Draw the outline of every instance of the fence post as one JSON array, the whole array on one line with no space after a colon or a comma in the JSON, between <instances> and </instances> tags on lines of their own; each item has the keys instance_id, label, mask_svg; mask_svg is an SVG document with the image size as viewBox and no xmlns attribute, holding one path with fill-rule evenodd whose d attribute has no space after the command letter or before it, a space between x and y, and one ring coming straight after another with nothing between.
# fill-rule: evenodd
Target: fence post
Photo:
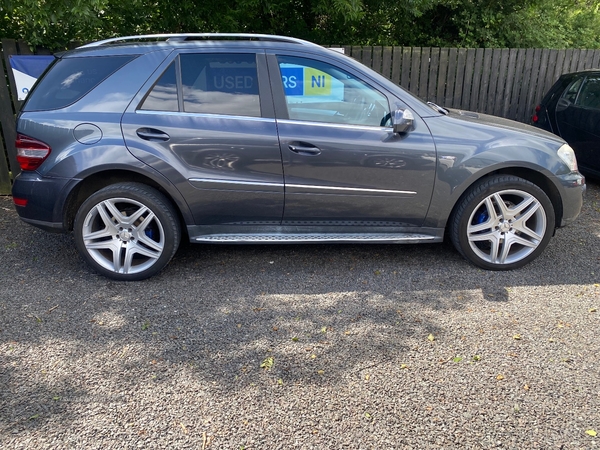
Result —
<instances>
[{"instance_id":1,"label":"fence post","mask_svg":"<svg viewBox=\"0 0 600 450\"><path fill-rule=\"evenodd\" d=\"M14 110L18 112L20 106L19 103L16 88L16 84L13 72L10 65L10 55L17 55L18 53L16 41L11 39L2 39L2 45L4 60L8 78L9 86L11 90L12 101L14 108Z\"/></svg>"},{"instance_id":2,"label":"fence post","mask_svg":"<svg viewBox=\"0 0 600 450\"><path fill-rule=\"evenodd\" d=\"M15 141L16 137L15 116L13 107L14 103L13 99L16 99L16 91L12 97L8 86L5 82L0 84L0 122L2 134L5 139L0 139L0 194L10 194L11 186L11 178L10 173L12 170L12 176L15 176L21 171L16 159L16 154ZM16 52L16 48L15 41L4 39L1 41L4 65L0 60L0 72L4 78L5 70L11 87L15 86L14 77L9 62L8 57L11 51Z\"/></svg>"}]
</instances>

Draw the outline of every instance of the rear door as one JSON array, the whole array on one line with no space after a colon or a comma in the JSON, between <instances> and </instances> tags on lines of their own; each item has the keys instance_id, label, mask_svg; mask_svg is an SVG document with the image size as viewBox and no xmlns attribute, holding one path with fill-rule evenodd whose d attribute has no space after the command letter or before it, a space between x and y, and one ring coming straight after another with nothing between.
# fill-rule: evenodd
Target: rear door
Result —
<instances>
[{"instance_id":1,"label":"rear door","mask_svg":"<svg viewBox=\"0 0 600 450\"><path fill-rule=\"evenodd\" d=\"M239 50L225 51L221 48L213 51L184 51L163 64L142 90L122 118L122 128L127 146L134 155L156 169L180 190L190 207L197 225L256 222L281 223L284 197L282 164L264 53Z\"/></svg>"},{"instance_id":2,"label":"rear door","mask_svg":"<svg viewBox=\"0 0 600 450\"><path fill-rule=\"evenodd\" d=\"M435 146L427 126L415 113L415 130L400 135L393 133L389 116L391 109L408 108L402 102L362 76L349 65L333 64L330 60L300 53L275 53L268 55L284 169L286 197L283 223L305 225L349 225L422 226L430 203L435 175Z\"/></svg>"}]
</instances>

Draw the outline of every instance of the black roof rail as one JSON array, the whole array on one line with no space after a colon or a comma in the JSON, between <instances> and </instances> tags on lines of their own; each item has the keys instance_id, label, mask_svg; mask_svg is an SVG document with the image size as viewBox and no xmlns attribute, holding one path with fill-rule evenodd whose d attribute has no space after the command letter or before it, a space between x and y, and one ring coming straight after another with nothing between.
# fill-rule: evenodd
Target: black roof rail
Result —
<instances>
[{"instance_id":1,"label":"black roof rail","mask_svg":"<svg viewBox=\"0 0 600 450\"><path fill-rule=\"evenodd\" d=\"M304 45L319 46L311 42L291 37L274 35L262 34L238 33L183 33L179 34L154 34L133 36L117 37L90 43L77 48L89 48L96 47L113 43L152 40L179 41L202 40L254 40L278 42L293 43Z\"/></svg>"}]
</instances>

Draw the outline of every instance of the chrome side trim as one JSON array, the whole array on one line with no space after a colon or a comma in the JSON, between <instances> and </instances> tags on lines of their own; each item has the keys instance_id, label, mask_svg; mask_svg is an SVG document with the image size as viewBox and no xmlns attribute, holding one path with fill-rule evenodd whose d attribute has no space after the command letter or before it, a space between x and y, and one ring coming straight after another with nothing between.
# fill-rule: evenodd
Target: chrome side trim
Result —
<instances>
[{"instance_id":1,"label":"chrome side trim","mask_svg":"<svg viewBox=\"0 0 600 450\"><path fill-rule=\"evenodd\" d=\"M253 121L269 123L275 123L275 119L269 118L256 117L246 116L224 115L220 114L196 113L173 111L163 111L143 110L139 109L134 112L138 114L154 115L169 116L179 115L186 116L206 118L227 119L228 120L233 119Z\"/></svg>"},{"instance_id":2,"label":"chrome side trim","mask_svg":"<svg viewBox=\"0 0 600 450\"><path fill-rule=\"evenodd\" d=\"M320 190L336 190L356 192L382 193L387 193L409 195L415 195L418 193L414 191L386 190L382 189L351 188L347 187L320 186L291 184L285 184L286 187L302 188Z\"/></svg>"},{"instance_id":3,"label":"chrome side trim","mask_svg":"<svg viewBox=\"0 0 600 450\"><path fill-rule=\"evenodd\" d=\"M392 127L366 126L353 125L347 124L343 124L323 122L315 122L295 120L283 119L278 119L277 122L282 124L299 125L311 126L326 127L334 127L339 128L356 130L373 131L380 131L393 132Z\"/></svg>"},{"instance_id":4,"label":"chrome side trim","mask_svg":"<svg viewBox=\"0 0 600 450\"><path fill-rule=\"evenodd\" d=\"M333 191L365 192L370 193L384 193L391 194L414 195L418 193L414 191L386 190L382 189L353 188L349 187L320 186L296 184L287 184L279 183L261 182L234 180L206 179L201 178L191 178L187 181L194 183L209 183L227 185L252 186L275 187L282 188L286 187L302 189L307 189Z\"/></svg>"},{"instance_id":5,"label":"chrome side trim","mask_svg":"<svg viewBox=\"0 0 600 450\"><path fill-rule=\"evenodd\" d=\"M207 179L201 178L191 178L187 181L192 182L208 183L225 184L243 185L252 186L260 186L275 187L279 187L283 188L285 184L281 183L259 182L232 180Z\"/></svg>"}]
</instances>

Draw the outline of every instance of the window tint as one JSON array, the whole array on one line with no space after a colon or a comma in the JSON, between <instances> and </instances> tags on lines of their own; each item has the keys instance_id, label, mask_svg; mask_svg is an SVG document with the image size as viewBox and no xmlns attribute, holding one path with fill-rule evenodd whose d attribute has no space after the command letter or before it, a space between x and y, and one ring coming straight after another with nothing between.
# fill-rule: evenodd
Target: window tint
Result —
<instances>
[{"instance_id":1,"label":"window tint","mask_svg":"<svg viewBox=\"0 0 600 450\"><path fill-rule=\"evenodd\" d=\"M565 99L572 103L576 100L583 78L579 77L571 83L567 89L564 92L561 98Z\"/></svg>"},{"instance_id":2,"label":"window tint","mask_svg":"<svg viewBox=\"0 0 600 450\"><path fill-rule=\"evenodd\" d=\"M181 64L184 110L188 112L259 117L261 115L259 99L259 93L255 54L250 54L180 54Z\"/></svg>"},{"instance_id":3,"label":"window tint","mask_svg":"<svg viewBox=\"0 0 600 450\"><path fill-rule=\"evenodd\" d=\"M314 60L292 57L278 57L288 111L289 119L296 120L335 123L356 125L381 126L390 110L388 100L383 94L346 72L329 64Z\"/></svg>"},{"instance_id":4,"label":"window tint","mask_svg":"<svg viewBox=\"0 0 600 450\"><path fill-rule=\"evenodd\" d=\"M49 110L63 108L79 100L114 72L133 59L133 56L111 56L109 57L94 57L68 58L57 61L41 80L37 84L29 95L24 107L24 111Z\"/></svg>"},{"instance_id":5,"label":"window tint","mask_svg":"<svg viewBox=\"0 0 600 450\"><path fill-rule=\"evenodd\" d=\"M141 109L145 110L164 111L178 111L177 83L176 78L175 63L172 63L159 79L143 102Z\"/></svg>"},{"instance_id":6,"label":"window tint","mask_svg":"<svg viewBox=\"0 0 600 450\"><path fill-rule=\"evenodd\" d=\"M588 77L582 87L579 95L576 100L575 104L579 106L584 107L600 109L600 77Z\"/></svg>"}]
</instances>

